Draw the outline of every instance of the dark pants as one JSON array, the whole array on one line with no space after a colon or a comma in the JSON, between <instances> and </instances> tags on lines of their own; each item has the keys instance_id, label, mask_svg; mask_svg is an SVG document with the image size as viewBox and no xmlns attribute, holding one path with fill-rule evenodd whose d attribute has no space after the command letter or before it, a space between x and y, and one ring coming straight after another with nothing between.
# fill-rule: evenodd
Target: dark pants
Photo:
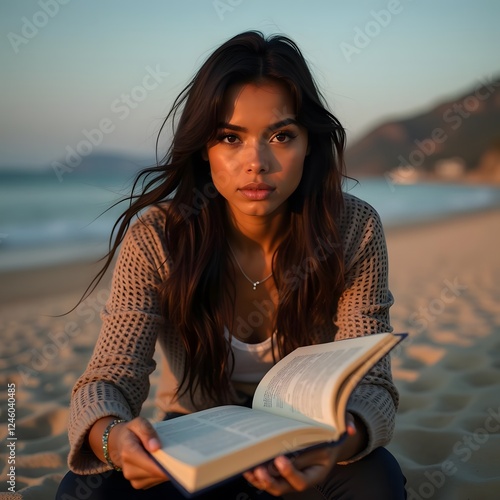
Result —
<instances>
[{"instance_id":1,"label":"dark pants","mask_svg":"<svg viewBox=\"0 0 500 500\"><path fill-rule=\"evenodd\" d=\"M365 458L349 465L338 465L333 468L329 478L322 484L316 487L316 495L327 500L405 500L406 496L404 485L406 481L396 460L385 448L378 448ZM107 499L156 500L180 500L185 499L169 481L146 490L135 490L121 472L109 471L102 474L82 476L68 472L61 482L55 500L102 500ZM198 497L201 500L261 500L278 498L253 488L244 478L240 477L224 485ZM304 492L304 498L308 498L308 494Z\"/></svg>"}]
</instances>

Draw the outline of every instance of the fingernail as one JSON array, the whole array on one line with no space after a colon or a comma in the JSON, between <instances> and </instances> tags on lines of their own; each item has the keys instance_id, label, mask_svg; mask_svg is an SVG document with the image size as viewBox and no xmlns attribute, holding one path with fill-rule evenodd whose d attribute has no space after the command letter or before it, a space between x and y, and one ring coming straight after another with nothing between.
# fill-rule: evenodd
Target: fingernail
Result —
<instances>
[{"instance_id":1,"label":"fingernail","mask_svg":"<svg viewBox=\"0 0 500 500\"><path fill-rule=\"evenodd\" d=\"M279 456L281 457L277 457L275 461L277 467L284 467L288 465L289 464L289 460L285 457L283 456Z\"/></svg>"},{"instance_id":2,"label":"fingernail","mask_svg":"<svg viewBox=\"0 0 500 500\"><path fill-rule=\"evenodd\" d=\"M151 438L148 442L148 444L149 448L153 450L157 449L161 447L159 440L155 438Z\"/></svg>"}]
</instances>

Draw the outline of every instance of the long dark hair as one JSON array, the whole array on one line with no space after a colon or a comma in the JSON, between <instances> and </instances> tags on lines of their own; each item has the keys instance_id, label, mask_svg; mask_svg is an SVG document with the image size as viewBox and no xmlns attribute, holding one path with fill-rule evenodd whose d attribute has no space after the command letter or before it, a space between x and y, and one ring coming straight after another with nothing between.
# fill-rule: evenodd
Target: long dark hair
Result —
<instances>
[{"instance_id":1,"label":"long dark hair","mask_svg":"<svg viewBox=\"0 0 500 500\"><path fill-rule=\"evenodd\" d=\"M97 284L108 268L133 218L148 206L160 204L166 215L164 228L169 254L168 277L159 291L164 315L181 337L186 351L186 362L182 380L177 390L178 395L188 392L192 396L197 387L216 403L227 403L229 393L228 346L223 334L225 324L230 327L233 321L234 288L230 287L232 269L228 251L225 201L216 191L210 178L210 165L202 156L203 147L215 139L225 92L232 84L269 80L284 83L293 97L297 121L307 129L309 150L299 186L289 200L289 221L285 235L275 254L272 268L279 299L273 322L281 356L300 346L314 343L319 330L327 328L334 332L333 319L344 284L343 252L338 224L343 205L342 186L344 162L345 131L339 122L327 109L324 99L315 84L304 57L295 43L285 36L275 35L265 38L261 32L249 31L233 37L214 51L175 101L160 130L160 135L169 122L172 126L173 139L166 155L156 166L143 170L136 179L128 207L115 224L105 264L93 283Z\"/></svg>"}]
</instances>

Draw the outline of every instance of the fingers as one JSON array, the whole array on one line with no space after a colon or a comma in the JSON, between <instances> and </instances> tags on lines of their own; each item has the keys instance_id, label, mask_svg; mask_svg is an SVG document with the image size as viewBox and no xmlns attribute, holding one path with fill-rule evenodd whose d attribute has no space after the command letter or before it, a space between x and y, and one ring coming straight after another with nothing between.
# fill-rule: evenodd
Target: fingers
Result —
<instances>
[{"instance_id":1,"label":"fingers","mask_svg":"<svg viewBox=\"0 0 500 500\"><path fill-rule=\"evenodd\" d=\"M334 446L323 446L307 451L301 452L289 460L293 464L294 468L301 471L309 468L314 465L323 465L331 468L336 462L336 458L339 450Z\"/></svg>"},{"instance_id":2,"label":"fingers","mask_svg":"<svg viewBox=\"0 0 500 500\"><path fill-rule=\"evenodd\" d=\"M303 491L320 481L316 479L317 473L321 471L321 465L313 465L309 463L308 467L303 471L299 469L297 464L293 463L289 458L282 456L276 458L274 462L283 479L296 491Z\"/></svg>"},{"instance_id":3,"label":"fingers","mask_svg":"<svg viewBox=\"0 0 500 500\"><path fill-rule=\"evenodd\" d=\"M266 467L261 466L246 472L243 475L247 481L259 490L263 490L275 496L279 496L285 493L292 492L293 490L289 483L285 479L280 476L276 477L272 477Z\"/></svg>"},{"instance_id":4,"label":"fingers","mask_svg":"<svg viewBox=\"0 0 500 500\"><path fill-rule=\"evenodd\" d=\"M271 466L260 466L244 474L245 479L258 489L264 490L273 495L281 495L295 491L304 491L310 488L324 480L335 463L337 454L335 448L325 447L300 454L292 459L282 456L276 458Z\"/></svg>"},{"instance_id":5,"label":"fingers","mask_svg":"<svg viewBox=\"0 0 500 500\"><path fill-rule=\"evenodd\" d=\"M127 426L120 435L121 443L121 458L123 473L126 479L128 479L134 488L139 489L145 489L156 485L168 480L168 477L148 453L154 451L160 447L160 443L157 435L150 422L143 418L136 418L127 424Z\"/></svg>"},{"instance_id":6,"label":"fingers","mask_svg":"<svg viewBox=\"0 0 500 500\"><path fill-rule=\"evenodd\" d=\"M263 466L259 466L251 471L247 471L244 475L245 479L256 488L263 490L273 495L277 496L296 491L303 491L312 486L304 475L294 467L290 460L284 457L278 457L274 462L278 475L272 475L267 467Z\"/></svg>"},{"instance_id":7,"label":"fingers","mask_svg":"<svg viewBox=\"0 0 500 500\"><path fill-rule=\"evenodd\" d=\"M357 432L354 416L351 413L347 412L346 417L347 430L347 434L350 436L354 436Z\"/></svg>"},{"instance_id":8,"label":"fingers","mask_svg":"<svg viewBox=\"0 0 500 500\"><path fill-rule=\"evenodd\" d=\"M144 448L150 452L155 451L160 448L160 441L158 436L154 428L150 422L146 418L138 417L130 422L129 428L139 437Z\"/></svg>"}]
</instances>

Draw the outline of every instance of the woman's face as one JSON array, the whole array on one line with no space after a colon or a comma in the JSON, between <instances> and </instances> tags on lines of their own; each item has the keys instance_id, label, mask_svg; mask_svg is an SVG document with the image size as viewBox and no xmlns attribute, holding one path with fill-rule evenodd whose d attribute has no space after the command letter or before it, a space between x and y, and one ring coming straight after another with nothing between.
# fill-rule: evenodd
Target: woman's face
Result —
<instances>
[{"instance_id":1,"label":"woman's face","mask_svg":"<svg viewBox=\"0 0 500 500\"><path fill-rule=\"evenodd\" d=\"M285 210L286 201L298 186L302 176L304 160L308 150L308 137L307 130L296 122L293 100L285 85L275 82L235 84L227 90L222 111L223 123L219 123L216 140L207 145L206 157L209 161L213 183L218 191L226 200L234 216L267 216Z\"/></svg>"}]
</instances>

